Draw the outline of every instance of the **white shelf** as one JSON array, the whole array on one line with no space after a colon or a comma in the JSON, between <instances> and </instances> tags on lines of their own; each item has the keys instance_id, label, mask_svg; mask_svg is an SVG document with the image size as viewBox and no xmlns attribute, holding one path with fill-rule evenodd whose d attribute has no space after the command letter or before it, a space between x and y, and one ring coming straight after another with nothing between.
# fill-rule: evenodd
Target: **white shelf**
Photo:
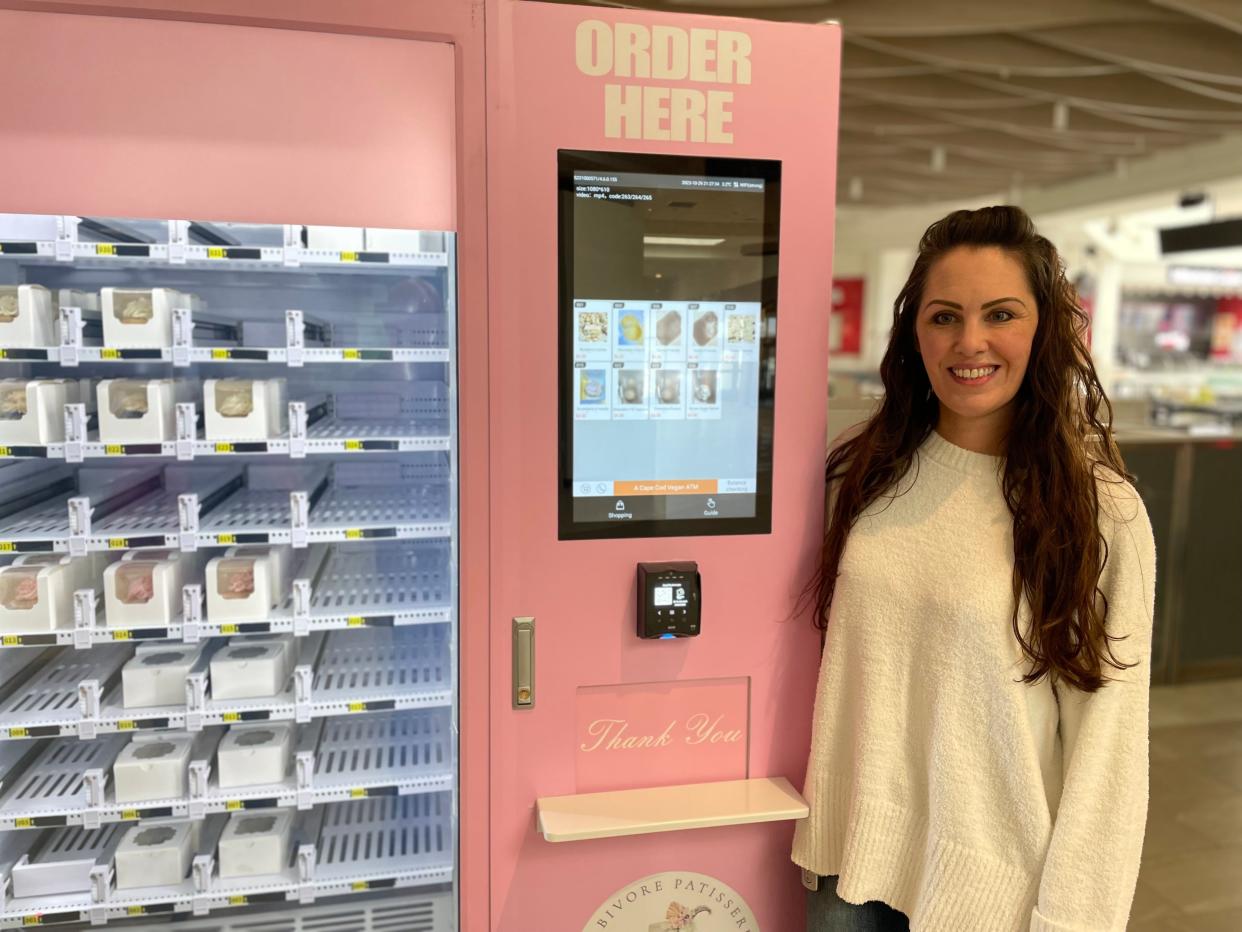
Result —
<instances>
[{"instance_id":1,"label":"white shelf","mask_svg":"<svg viewBox=\"0 0 1242 932\"><path fill-rule=\"evenodd\" d=\"M372 628L316 634L300 640L301 657L290 686L281 695L260 699L217 700L210 697L206 656L188 678L186 705L126 709L123 703L119 671L135 650L127 644L102 644L87 652L56 650L25 680L14 683L0 702L0 741L63 736L93 737L97 735L153 729L185 728L194 732L208 726L241 722L289 720L307 722L329 716L449 706L453 698L453 655L450 632L438 624L401 628ZM197 684L199 700L192 699Z\"/></svg>"},{"instance_id":2,"label":"white shelf","mask_svg":"<svg viewBox=\"0 0 1242 932\"><path fill-rule=\"evenodd\" d=\"M87 770L109 771L117 755L131 738L120 733L85 742L70 738L49 739L42 748L32 744L27 759L10 768L0 800L0 831L81 825L93 828L108 823L172 817L199 819L211 813L270 808L307 808L325 803L354 799L452 790L454 777L451 727L446 708L355 717L332 718L300 726L296 765L280 784L220 788L211 760L223 729L205 732L206 744L192 759L206 763L210 776L201 792L177 798L117 803L112 797L110 781L101 781L98 790L88 790ZM93 805L88 797L96 792L101 796ZM4 746L23 749L21 744Z\"/></svg>"},{"instance_id":3,"label":"white shelf","mask_svg":"<svg viewBox=\"0 0 1242 932\"><path fill-rule=\"evenodd\" d=\"M304 362L309 363L441 363L449 361L449 349L437 347L315 347L304 350ZM273 363L288 365L287 349L283 347L229 347L225 348L191 347L188 358L189 363L235 363L240 364ZM83 347L78 352L79 363L131 363L174 362L173 349L110 349L99 347ZM62 362L62 352L60 347L26 348L0 348L0 362Z\"/></svg>"},{"instance_id":4,"label":"white shelf","mask_svg":"<svg viewBox=\"0 0 1242 932\"><path fill-rule=\"evenodd\" d=\"M539 830L549 842L563 842L761 822L802 819L810 813L807 803L784 777L775 777L540 798L536 802Z\"/></svg>"},{"instance_id":5,"label":"white shelf","mask_svg":"<svg viewBox=\"0 0 1242 932\"><path fill-rule=\"evenodd\" d=\"M0 241L0 261L22 264L52 264L99 268L170 266L179 268L212 269L222 271L295 271L300 268L315 272L341 272L355 274L370 274L409 270L447 268L449 255L444 252L394 252L309 249L303 247L171 245L166 243L147 244L37 241Z\"/></svg>"},{"instance_id":6,"label":"white shelf","mask_svg":"<svg viewBox=\"0 0 1242 932\"><path fill-rule=\"evenodd\" d=\"M446 485L413 485L396 488L377 485L344 487L321 486L305 493L310 502L306 529L295 533L291 500L298 493L283 489L239 487L239 473L217 473L192 488L205 512L197 529L183 527L178 491L155 490L92 522L89 535L71 535L70 504L73 494L57 495L48 500L0 520L0 552L77 552L163 548L191 549L239 544L304 544L373 539L447 539L452 533L449 493ZM217 504L209 500L222 496Z\"/></svg>"},{"instance_id":7,"label":"white shelf","mask_svg":"<svg viewBox=\"0 0 1242 932\"><path fill-rule=\"evenodd\" d=\"M100 923L162 913L203 913L264 902L311 902L319 898L386 889L424 886L452 882L454 854L451 793L426 793L417 795L363 799L333 803L300 815L295 825L296 854L290 866L278 875L230 880L220 878L214 868L214 846L224 818L216 815L205 828L192 875L178 885L117 890L112 880L108 843L114 842L118 826L106 826L94 833L75 827L56 829L52 844L79 844L87 855L97 857L98 888L89 893L32 899L6 898L0 908L0 929L79 922ZM12 861L34 846L37 833L22 832L5 836L6 848L0 854L0 890L7 884Z\"/></svg>"},{"instance_id":8,"label":"white shelf","mask_svg":"<svg viewBox=\"0 0 1242 932\"><path fill-rule=\"evenodd\" d=\"M305 580L310 594L305 617L300 617L292 593L264 620L245 622L221 622L206 618L187 625L180 619L165 627L109 627L101 611L92 624L49 632L23 632L0 635L0 650L58 645L86 649L94 645L153 640L179 640L190 643L213 637L276 633L305 637L317 632L347 629L399 627L452 621L450 553L447 544L429 541L394 544L355 544L317 545L306 550L306 558L294 572L294 580Z\"/></svg>"}]
</instances>

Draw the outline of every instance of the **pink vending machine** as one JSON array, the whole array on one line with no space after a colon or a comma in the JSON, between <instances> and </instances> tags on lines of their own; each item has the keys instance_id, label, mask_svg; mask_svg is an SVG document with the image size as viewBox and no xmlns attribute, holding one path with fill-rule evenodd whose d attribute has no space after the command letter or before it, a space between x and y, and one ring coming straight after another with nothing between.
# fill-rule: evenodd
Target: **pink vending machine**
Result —
<instances>
[{"instance_id":1,"label":"pink vending machine","mask_svg":"<svg viewBox=\"0 0 1242 932\"><path fill-rule=\"evenodd\" d=\"M840 34L838 28L507 1L489 7L489 251L491 515L491 928L511 932L543 930L795 930L804 922L799 880L788 854L805 762L819 639L795 603L813 568L821 527Z\"/></svg>"},{"instance_id":2,"label":"pink vending machine","mask_svg":"<svg viewBox=\"0 0 1242 932\"><path fill-rule=\"evenodd\" d=\"M821 531L840 35L839 28L511 0L0 0L0 577L0 929L85 925L185 932L725 932L798 932L804 905L789 850L809 738L818 637L796 602L814 567Z\"/></svg>"}]
</instances>

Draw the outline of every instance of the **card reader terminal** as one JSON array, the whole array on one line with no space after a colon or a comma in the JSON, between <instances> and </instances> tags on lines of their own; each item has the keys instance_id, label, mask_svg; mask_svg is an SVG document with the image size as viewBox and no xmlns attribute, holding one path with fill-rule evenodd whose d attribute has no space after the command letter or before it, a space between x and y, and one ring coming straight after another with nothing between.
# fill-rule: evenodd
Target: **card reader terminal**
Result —
<instances>
[{"instance_id":1,"label":"card reader terminal","mask_svg":"<svg viewBox=\"0 0 1242 932\"><path fill-rule=\"evenodd\" d=\"M638 563L638 608L637 633L640 638L659 639L698 636L701 623L701 577L696 563L692 562Z\"/></svg>"}]
</instances>

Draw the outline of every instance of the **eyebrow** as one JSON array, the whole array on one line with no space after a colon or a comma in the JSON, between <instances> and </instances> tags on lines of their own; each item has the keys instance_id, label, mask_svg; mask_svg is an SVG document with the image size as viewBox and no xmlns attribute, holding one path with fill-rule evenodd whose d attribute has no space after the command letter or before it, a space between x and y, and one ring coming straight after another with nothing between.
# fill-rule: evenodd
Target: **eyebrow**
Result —
<instances>
[{"instance_id":1,"label":"eyebrow","mask_svg":"<svg viewBox=\"0 0 1242 932\"><path fill-rule=\"evenodd\" d=\"M981 305L981 308L985 310L999 304L1013 302L1020 304L1025 308L1025 303L1020 299L1013 296L1008 296L991 300ZM961 305L954 302L941 299L934 299L926 303L925 308L934 305L942 305L960 311L963 309Z\"/></svg>"}]
</instances>

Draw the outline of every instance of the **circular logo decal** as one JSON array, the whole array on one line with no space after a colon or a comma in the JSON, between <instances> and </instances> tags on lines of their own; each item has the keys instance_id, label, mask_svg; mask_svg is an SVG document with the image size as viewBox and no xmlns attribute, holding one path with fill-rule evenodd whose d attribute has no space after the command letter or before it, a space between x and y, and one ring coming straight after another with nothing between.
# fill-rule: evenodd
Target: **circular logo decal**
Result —
<instances>
[{"instance_id":1,"label":"circular logo decal","mask_svg":"<svg viewBox=\"0 0 1242 932\"><path fill-rule=\"evenodd\" d=\"M629 883L610 896L584 925L583 932L713 932L761 932L751 909L736 891L716 878L693 872L665 872L651 875Z\"/></svg>"}]
</instances>

